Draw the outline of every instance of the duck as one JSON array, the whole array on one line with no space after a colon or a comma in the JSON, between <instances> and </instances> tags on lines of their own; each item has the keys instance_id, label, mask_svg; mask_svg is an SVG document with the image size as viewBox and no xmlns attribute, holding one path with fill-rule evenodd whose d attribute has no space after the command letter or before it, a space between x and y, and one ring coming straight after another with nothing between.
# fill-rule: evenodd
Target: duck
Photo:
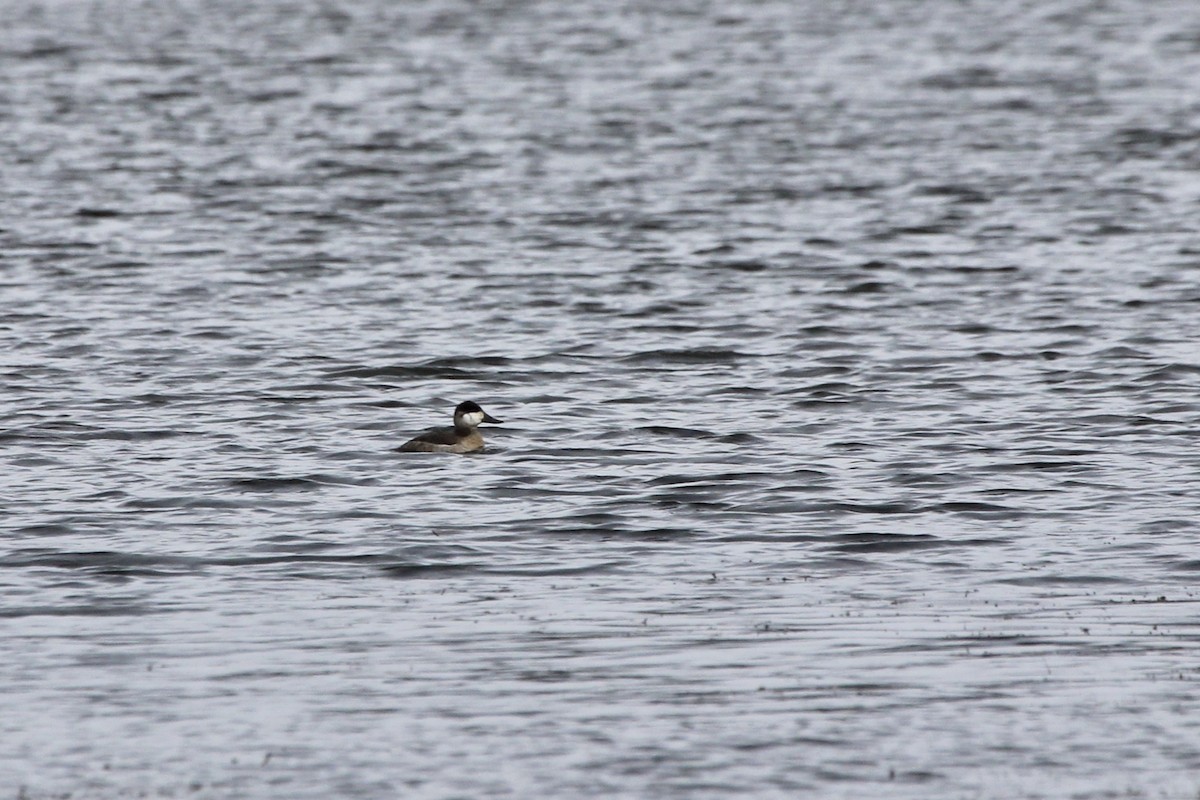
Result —
<instances>
[{"instance_id":1,"label":"duck","mask_svg":"<svg viewBox=\"0 0 1200 800\"><path fill-rule=\"evenodd\" d=\"M467 401L459 404L454 410L452 426L431 428L415 437L397 449L401 452L427 452L468 453L484 449L484 441L478 430L478 426L483 422L499 424L503 421L489 415L474 401Z\"/></svg>"}]
</instances>

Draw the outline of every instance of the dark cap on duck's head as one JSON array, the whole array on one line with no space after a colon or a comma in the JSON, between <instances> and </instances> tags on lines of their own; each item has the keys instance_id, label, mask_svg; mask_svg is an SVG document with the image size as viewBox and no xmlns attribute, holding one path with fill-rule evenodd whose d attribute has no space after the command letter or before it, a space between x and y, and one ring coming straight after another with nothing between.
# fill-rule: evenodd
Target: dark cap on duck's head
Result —
<instances>
[{"instance_id":1,"label":"dark cap on duck's head","mask_svg":"<svg viewBox=\"0 0 1200 800\"><path fill-rule=\"evenodd\" d=\"M498 424L503 421L492 417L488 414L476 403L472 401L466 401L458 405L453 413L456 426L463 425L473 428L483 422Z\"/></svg>"}]
</instances>

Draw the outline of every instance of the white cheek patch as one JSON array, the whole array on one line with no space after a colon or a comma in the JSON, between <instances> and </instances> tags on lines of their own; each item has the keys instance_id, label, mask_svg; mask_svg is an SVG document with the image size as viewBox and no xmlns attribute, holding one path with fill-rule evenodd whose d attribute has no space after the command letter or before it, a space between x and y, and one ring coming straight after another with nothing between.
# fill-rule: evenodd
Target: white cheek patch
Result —
<instances>
[{"instance_id":1,"label":"white cheek patch","mask_svg":"<svg viewBox=\"0 0 1200 800\"><path fill-rule=\"evenodd\" d=\"M483 412L470 412L462 416L463 421L468 425L474 427L482 423L483 419Z\"/></svg>"}]
</instances>

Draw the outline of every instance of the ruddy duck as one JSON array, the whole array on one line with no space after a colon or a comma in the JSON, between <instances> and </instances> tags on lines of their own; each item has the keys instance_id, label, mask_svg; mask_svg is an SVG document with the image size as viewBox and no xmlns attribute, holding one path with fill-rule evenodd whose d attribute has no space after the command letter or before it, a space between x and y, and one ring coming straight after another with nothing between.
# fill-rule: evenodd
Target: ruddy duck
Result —
<instances>
[{"instance_id":1,"label":"ruddy duck","mask_svg":"<svg viewBox=\"0 0 1200 800\"><path fill-rule=\"evenodd\" d=\"M465 453L481 450L484 446L484 441L476 427L483 422L498 424L503 421L491 417L475 402L467 401L458 405L454 412L452 427L439 427L429 429L397 449L402 452L434 452Z\"/></svg>"}]
</instances>

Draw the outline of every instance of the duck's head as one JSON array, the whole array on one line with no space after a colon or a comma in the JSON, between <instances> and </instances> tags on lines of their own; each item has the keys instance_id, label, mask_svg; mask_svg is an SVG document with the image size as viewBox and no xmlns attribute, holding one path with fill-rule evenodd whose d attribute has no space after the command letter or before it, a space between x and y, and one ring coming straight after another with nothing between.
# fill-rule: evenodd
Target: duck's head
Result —
<instances>
[{"instance_id":1,"label":"duck's head","mask_svg":"<svg viewBox=\"0 0 1200 800\"><path fill-rule=\"evenodd\" d=\"M484 422L498 424L502 422L486 413L476 402L467 401L458 405L454 412L454 423L457 428L473 428Z\"/></svg>"}]
</instances>

